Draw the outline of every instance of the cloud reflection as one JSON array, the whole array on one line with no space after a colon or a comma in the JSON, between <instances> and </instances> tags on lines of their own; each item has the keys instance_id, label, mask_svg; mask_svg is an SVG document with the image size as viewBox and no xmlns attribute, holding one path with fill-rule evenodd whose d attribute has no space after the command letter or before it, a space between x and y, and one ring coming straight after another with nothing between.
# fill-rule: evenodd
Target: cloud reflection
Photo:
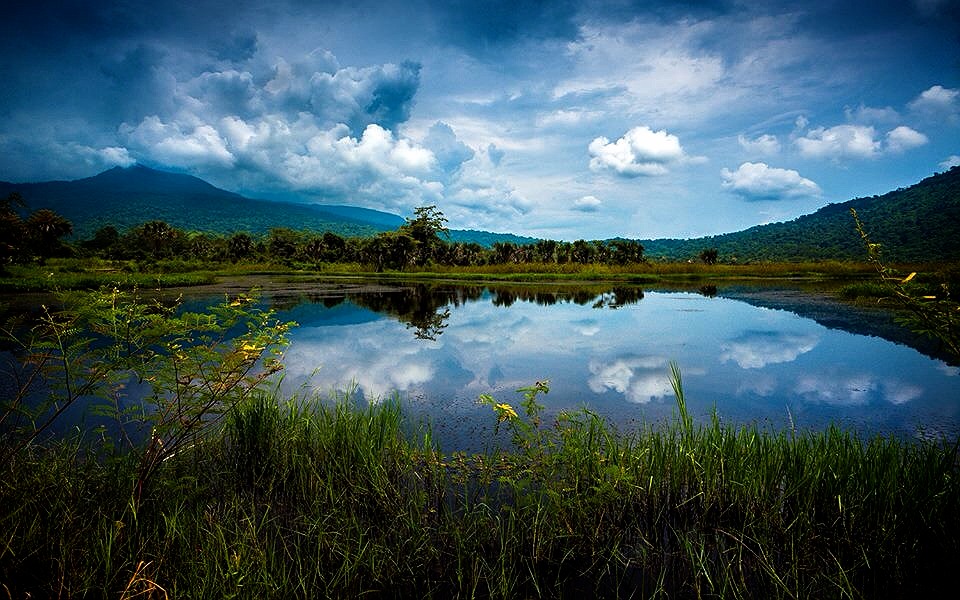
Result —
<instances>
[{"instance_id":1,"label":"cloud reflection","mask_svg":"<svg viewBox=\"0 0 960 600\"><path fill-rule=\"evenodd\" d=\"M307 388L323 394L334 389L347 389L356 386L368 400L382 399L395 392L409 392L432 380L437 372L430 354L439 344L434 343L409 344L409 333L395 322L384 320L354 326L353 343L325 335L322 328L303 328L288 347L285 357L286 384L295 388Z\"/></svg>"},{"instance_id":2,"label":"cloud reflection","mask_svg":"<svg viewBox=\"0 0 960 600\"><path fill-rule=\"evenodd\" d=\"M667 358L653 356L618 358L607 364L598 360L590 360L589 369L592 374L588 381L589 389L598 394L610 390L623 394L628 401L636 403L645 404L655 399L672 394L672 388L667 369Z\"/></svg>"},{"instance_id":3,"label":"cloud reflection","mask_svg":"<svg viewBox=\"0 0 960 600\"><path fill-rule=\"evenodd\" d=\"M920 386L891 378L881 378L868 374L859 374L844 376L838 376L834 374L823 374L819 375L809 375L799 378L795 389L796 393L810 400L841 406L858 406L867 404L874 398L883 400L891 404L898 405L906 403L921 397L924 391Z\"/></svg>"},{"instance_id":4,"label":"cloud reflection","mask_svg":"<svg viewBox=\"0 0 960 600\"><path fill-rule=\"evenodd\" d=\"M798 334L785 332L763 331L748 331L723 345L720 357L721 362L734 361L743 369L759 369L771 364L785 363L795 361L797 357L814 349L819 342L819 336L812 334Z\"/></svg>"}]
</instances>

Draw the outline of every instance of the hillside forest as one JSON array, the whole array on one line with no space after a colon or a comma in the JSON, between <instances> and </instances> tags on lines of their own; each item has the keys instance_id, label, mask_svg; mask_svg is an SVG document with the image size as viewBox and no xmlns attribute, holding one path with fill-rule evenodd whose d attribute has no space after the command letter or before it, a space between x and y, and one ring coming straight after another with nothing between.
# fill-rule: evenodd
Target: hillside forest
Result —
<instances>
[{"instance_id":1,"label":"hillside forest","mask_svg":"<svg viewBox=\"0 0 960 600\"><path fill-rule=\"evenodd\" d=\"M565 263L627 265L643 262L643 245L635 240L584 241L566 242L540 240L533 244L521 245L510 242L496 242L489 248L474 242L455 242L450 240L445 217L435 206L418 207L413 217L395 230L379 232L375 235L344 237L330 231L321 232L301 231L281 227L273 228L264 236L242 232L226 235L185 231L158 220L150 221L122 232L112 225L102 226L90 238L69 242L65 239L73 230L71 221L48 209L40 209L22 217L23 199L12 193L0 205L0 265L37 263L53 257L76 257L149 263L174 260L208 263L276 263L291 267L338 263L358 263L379 271L431 265L466 266L515 263Z\"/></svg>"},{"instance_id":2,"label":"hillside forest","mask_svg":"<svg viewBox=\"0 0 960 600\"><path fill-rule=\"evenodd\" d=\"M152 217L126 229L116 224L102 224L93 231L86 212L76 217L85 221L79 230L93 232L79 237L72 220L50 207L30 211L31 200L15 190L0 198L0 266L37 263L53 257L95 258L146 263L175 260L206 264L243 263L269 263L307 268L332 263L354 263L379 271L431 266L472 266L514 264L585 264L628 265L646 261L742 264L777 261L864 260L863 246L849 211L855 209L888 261L947 262L960 260L960 168L956 167L907 188L876 196L830 205L792 221L754 227L740 232L702 238L645 240L623 239L561 241L448 230L446 216L435 206L421 206L407 219L395 217L398 227L379 222L380 231L365 226L344 235L344 229L276 226L259 232L244 230L224 232L222 227L189 230ZM251 201L236 195L238 213ZM149 203L139 202L141 215L149 215ZM44 183L20 187L25 191L40 190ZM119 174L109 172L85 182ZM192 180L189 184L209 186L199 180ZM196 211L204 213L204 205L198 205Z\"/></svg>"}]
</instances>

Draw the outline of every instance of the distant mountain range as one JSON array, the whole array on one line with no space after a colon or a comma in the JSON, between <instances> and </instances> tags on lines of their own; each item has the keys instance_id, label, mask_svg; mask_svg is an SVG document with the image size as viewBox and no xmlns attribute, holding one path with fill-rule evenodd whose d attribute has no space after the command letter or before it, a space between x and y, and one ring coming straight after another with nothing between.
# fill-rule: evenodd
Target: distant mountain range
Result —
<instances>
[{"instance_id":1,"label":"distant mountain range","mask_svg":"<svg viewBox=\"0 0 960 600\"><path fill-rule=\"evenodd\" d=\"M263 234L276 227L322 232L331 231L345 237L374 235L379 232L397 229L406 219L395 214L353 206L323 205L251 199L216 187L196 177L152 169L141 165L126 168L116 167L89 178L76 180L16 184L0 181L0 195L5 197L12 192L19 192L30 210L49 208L73 222L75 239L88 239L102 226L111 225L122 231L151 220L160 220L182 230L226 234L244 231L253 234ZM535 240L514 235L472 231L451 231L451 237L457 241L477 242L488 246L496 241L527 242Z\"/></svg>"},{"instance_id":2,"label":"distant mountain range","mask_svg":"<svg viewBox=\"0 0 960 600\"><path fill-rule=\"evenodd\" d=\"M642 240L648 259L695 260L702 249L717 248L720 261L800 260L865 259L865 251L849 211L854 207L874 243L880 243L885 259L893 261L960 261L960 167L953 167L949 171L931 176L914 185L878 196L866 197L826 206L811 214L786 222L757 226L735 233L691 239L668 239Z\"/></svg>"},{"instance_id":3,"label":"distant mountain range","mask_svg":"<svg viewBox=\"0 0 960 600\"><path fill-rule=\"evenodd\" d=\"M100 227L111 224L121 230L158 219L183 230L227 234L243 231L260 235L277 226L298 230L331 231L343 236L368 236L399 227L406 221L398 215L359 207L294 203L252 199L217 188L196 177L151 169L138 165L127 168L114 168L92 177L78 180L14 184L0 181L0 194L4 197L15 191L20 193L31 210L50 208L72 221L76 238L87 239ZM828 205L815 212L788 222L757 226L739 232L691 239L663 239L641 240L650 259L694 260L704 248L717 248L720 261L864 259L864 250L848 210L855 207L874 241L882 244L886 259L898 261L960 261L960 166L908 187L884 194ZM488 247L497 242L534 243L536 238L471 230L451 230L451 241L474 242Z\"/></svg>"}]
</instances>

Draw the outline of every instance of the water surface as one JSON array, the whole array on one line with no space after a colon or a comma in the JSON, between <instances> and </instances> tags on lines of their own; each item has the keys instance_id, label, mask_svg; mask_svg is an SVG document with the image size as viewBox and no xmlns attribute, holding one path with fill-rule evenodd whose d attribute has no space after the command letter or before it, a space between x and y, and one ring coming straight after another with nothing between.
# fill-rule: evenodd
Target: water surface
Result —
<instances>
[{"instance_id":1,"label":"water surface","mask_svg":"<svg viewBox=\"0 0 960 600\"><path fill-rule=\"evenodd\" d=\"M719 294L676 291L645 291L635 287L467 287L447 285L384 285L371 288L329 290L313 294L275 294L286 317L297 321L286 356L285 391L292 392L351 390L358 396L373 402L399 393L409 411L429 417L445 449L482 449L494 421L489 408L476 405L478 394L491 394L501 401L518 403L517 388L549 379L551 391L543 400L548 412L589 407L624 430L670 418L676 412L669 376L669 363L674 360L682 370L688 405L696 420L707 420L714 410L727 423L757 423L767 429L820 429L833 422L868 435L879 432L903 437L957 435L960 429L959 369L907 346L873 335L852 332L799 315L797 297L786 303L796 311L763 306ZM847 319L853 330L872 330L862 319ZM732 287L728 295L750 297L749 290ZM819 314L832 314L821 304Z\"/></svg>"}]
</instances>

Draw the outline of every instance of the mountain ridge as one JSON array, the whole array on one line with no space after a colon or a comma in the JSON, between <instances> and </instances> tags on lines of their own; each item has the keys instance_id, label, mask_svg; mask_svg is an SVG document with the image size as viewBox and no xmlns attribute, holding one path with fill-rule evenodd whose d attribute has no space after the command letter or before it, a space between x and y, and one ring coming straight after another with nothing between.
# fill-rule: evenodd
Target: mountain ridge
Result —
<instances>
[{"instance_id":1,"label":"mountain ridge","mask_svg":"<svg viewBox=\"0 0 960 600\"><path fill-rule=\"evenodd\" d=\"M0 195L19 192L31 209L48 208L61 214L74 224L74 238L87 239L100 227L110 224L122 230L158 219L182 230L226 234L244 231L254 234L265 234L274 226L298 230L331 231L345 237L365 237L395 229L405 222L405 218L378 210L342 205L323 205L254 199L224 190L194 176L137 165L113 168L82 180L27 183L0 182ZM855 207L874 241L883 245L885 258L900 261L960 261L960 166L947 171L932 175L911 186L883 194L833 203L789 221L754 226L737 232L686 239L641 239L647 258L669 260L695 260L703 249L716 248L721 262L749 262L771 260L863 260L864 250L848 210ZM471 230L450 230L450 240L489 247L498 242L531 244L537 239L518 235Z\"/></svg>"},{"instance_id":2,"label":"mountain ridge","mask_svg":"<svg viewBox=\"0 0 960 600\"><path fill-rule=\"evenodd\" d=\"M788 221L755 226L736 232L690 239L654 239L640 240L648 257L675 260L694 260L703 249L717 248L721 262L738 262L792 260L864 260L865 251L850 212L851 207L856 210L873 242L880 243L885 259L897 261L960 261L960 167L954 167L946 171L932 175L915 184L879 195L855 198L844 202L829 204L813 212Z\"/></svg>"},{"instance_id":3,"label":"mountain ridge","mask_svg":"<svg viewBox=\"0 0 960 600\"><path fill-rule=\"evenodd\" d=\"M48 208L66 217L74 226L74 239L88 239L101 227L109 224L123 231L151 220L161 220L179 229L229 235L241 231L253 234L264 234L274 227L283 227L296 230L331 231L344 237L365 237L396 229L407 221L401 216L368 208L345 205L314 204L256 199L222 189L192 175L154 169L139 164L126 167L115 167L87 178L29 183L0 182L0 195L6 196L12 192L19 192L30 209ZM498 241L529 243L536 239L510 234L470 230L451 230L451 240L477 243L488 247Z\"/></svg>"}]
</instances>

